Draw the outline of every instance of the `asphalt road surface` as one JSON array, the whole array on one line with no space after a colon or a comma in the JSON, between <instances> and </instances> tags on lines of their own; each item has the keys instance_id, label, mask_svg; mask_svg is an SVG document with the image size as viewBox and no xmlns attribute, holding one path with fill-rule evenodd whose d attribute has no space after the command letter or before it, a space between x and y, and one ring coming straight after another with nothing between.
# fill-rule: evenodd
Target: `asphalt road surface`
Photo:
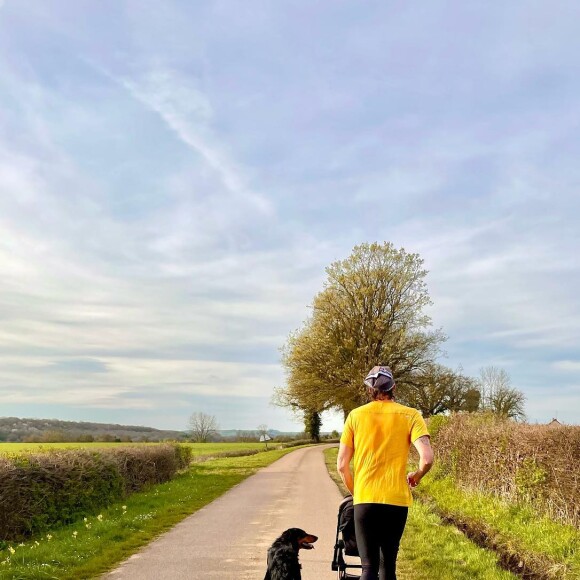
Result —
<instances>
[{"instance_id":1,"label":"asphalt road surface","mask_svg":"<svg viewBox=\"0 0 580 580\"><path fill-rule=\"evenodd\" d=\"M286 528L299 527L319 537L314 550L300 550L303 580L330 580L336 578L336 573L330 570L336 529L337 510L342 497L335 484L328 475L323 456L324 445L294 451L247 479L213 502L178 524L105 576L105 580L202 580L209 579L232 580L263 580L266 568L266 551L271 544Z\"/></svg>"}]
</instances>

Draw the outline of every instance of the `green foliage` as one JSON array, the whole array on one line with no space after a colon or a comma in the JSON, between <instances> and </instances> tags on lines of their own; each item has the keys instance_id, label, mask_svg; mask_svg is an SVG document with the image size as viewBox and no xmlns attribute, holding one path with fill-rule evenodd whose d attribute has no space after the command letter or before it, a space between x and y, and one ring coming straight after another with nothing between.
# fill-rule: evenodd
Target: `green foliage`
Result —
<instances>
[{"instance_id":1,"label":"green foliage","mask_svg":"<svg viewBox=\"0 0 580 580\"><path fill-rule=\"evenodd\" d=\"M379 363L389 364L395 375L399 392L403 394L413 376L433 360L445 338L440 331L430 331L431 321L423 309L431 303L424 279L427 273L423 268L423 260L416 254L409 254L403 249L397 250L391 243L358 245L347 259L332 264L326 269L327 277L323 290L314 297L312 316L299 331L290 335L283 351L283 361L287 374L287 388L277 390L276 402L296 410L313 409L319 412L331 408L339 409L346 413L368 400L363 379L369 369Z\"/></svg>"},{"instance_id":2,"label":"green foliage","mask_svg":"<svg viewBox=\"0 0 580 580\"><path fill-rule=\"evenodd\" d=\"M505 558L516 562L521 561L527 570L529 577L563 579L571 579L580 577L580 533L577 528L558 523L536 511L534 503L516 504L500 500L492 492L488 493L471 492L458 488L452 478L446 477L435 478L429 473L421 483L416 492L422 499L429 502L440 515L453 521L469 530L499 552ZM528 471L534 482L532 487L542 480L542 474L533 467Z\"/></svg>"},{"instance_id":3,"label":"green foliage","mask_svg":"<svg viewBox=\"0 0 580 580\"><path fill-rule=\"evenodd\" d=\"M159 445L139 448L135 447L105 451L56 451L39 454L26 454L0 458L0 540L17 540L39 533L57 524L71 523L86 514L94 513L104 507L124 497L149 485L169 480L179 470L189 464L191 457L191 449L177 445Z\"/></svg>"},{"instance_id":4,"label":"green foliage","mask_svg":"<svg viewBox=\"0 0 580 580\"><path fill-rule=\"evenodd\" d=\"M525 501L534 501L546 495L546 486L548 483L548 473L543 467L538 464L536 459L532 457L525 457L517 469L515 476L516 491L519 499Z\"/></svg>"},{"instance_id":5,"label":"green foliage","mask_svg":"<svg viewBox=\"0 0 580 580\"><path fill-rule=\"evenodd\" d=\"M431 417L430 417L427 423L429 432L432 439L436 438L441 428L449 422L450 418L449 416L441 415L436 415Z\"/></svg>"},{"instance_id":6,"label":"green foliage","mask_svg":"<svg viewBox=\"0 0 580 580\"><path fill-rule=\"evenodd\" d=\"M476 381L462 374L461 369L455 371L440 364L434 363L427 363L423 368L416 372L408 379L406 387L398 395L399 400L405 404L420 410L425 418L446 412L453 412L467 410L473 407L475 396L479 402L479 392L476 387Z\"/></svg>"},{"instance_id":7,"label":"green foliage","mask_svg":"<svg viewBox=\"0 0 580 580\"><path fill-rule=\"evenodd\" d=\"M322 422L319 413L313 410L306 410L304 419L305 423L305 430L306 434L310 436L313 441L318 442L320 441L320 430Z\"/></svg>"}]
</instances>

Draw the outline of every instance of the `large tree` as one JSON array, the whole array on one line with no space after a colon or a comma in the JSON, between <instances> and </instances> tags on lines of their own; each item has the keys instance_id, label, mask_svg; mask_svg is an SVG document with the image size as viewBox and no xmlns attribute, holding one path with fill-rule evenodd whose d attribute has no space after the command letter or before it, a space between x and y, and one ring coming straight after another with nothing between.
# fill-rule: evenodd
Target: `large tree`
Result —
<instances>
[{"instance_id":1,"label":"large tree","mask_svg":"<svg viewBox=\"0 0 580 580\"><path fill-rule=\"evenodd\" d=\"M345 414L366 401L366 391L363 384L364 374L375 364L388 364L393 370L400 392L404 392L416 374L433 362L445 338L441 332L431 330L431 318L424 312L430 301L424 278L427 273L419 256L394 247L391 243L358 245L347 259L332 263L326 270L327 276L323 290L315 296L312 306L312 315L298 331L290 335L283 351L283 362L287 375L287 386L277 391L277 402L297 410L309 409L319 412L329 408L341 409Z\"/></svg>"},{"instance_id":2,"label":"large tree","mask_svg":"<svg viewBox=\"0 0 580 580\"><path fill-rule=\"evenodd\" d=\"M207 442L210 438L216 434L219 427L215 417L202 412L194 412L189 419L189 425L191 433L191 439L195 442Z\"/></svg>"}]
</instances>

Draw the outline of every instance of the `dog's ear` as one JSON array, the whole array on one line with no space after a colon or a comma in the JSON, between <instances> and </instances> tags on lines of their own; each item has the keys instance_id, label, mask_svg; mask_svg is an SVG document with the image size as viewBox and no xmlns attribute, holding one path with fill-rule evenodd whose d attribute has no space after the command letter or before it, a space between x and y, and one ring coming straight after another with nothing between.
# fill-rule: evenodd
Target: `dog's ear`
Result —
<instances>
[{"instance_id":1,"label":"dog's ear","mask_svg":"<svg viewBox=\"0 0 580 580\"><path fill-rule=\"evenodd\" d=\"M280 540L291 544L295 550L299 550L300 539L307 535L305 531L301 529L297 528L290 528L285 530L280 537Z\"/></svg>"}]
</instances>

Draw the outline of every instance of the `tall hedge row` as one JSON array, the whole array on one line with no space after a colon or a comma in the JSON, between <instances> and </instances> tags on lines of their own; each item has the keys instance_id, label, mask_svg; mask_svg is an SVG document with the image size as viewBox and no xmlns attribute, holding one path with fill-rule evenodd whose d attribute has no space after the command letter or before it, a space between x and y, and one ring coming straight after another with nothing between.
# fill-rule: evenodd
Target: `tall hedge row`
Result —
<instances>
[{"instance_id":1,"label":"tall hedge row","mask_svg":"<svg viewBox=\"0 0 580 580\"><path fill-rule=\"evenodd\" d=\"M453 477L457 485L465 488L494 494L507 501L527 503L540 513L544 513L562 522L576 526L580 526L580 426L557 426L520 424L512 421L495 419L490 416L461 414L447 418L434 417L430 426L434 439L437 469L434 474L447 475Z\"/></svg>"},{"instance_id":2,"label":"tall hedge row","mask_svg":"<svg viewBox=\"0 0 580 580\"><path fill-rule=\"evenodd\" d=\"M59 450L43 453L30 453L9 457L0 457L0 540L19 540L57 525L70 523L88 514L95 513L108 505L150 485L170 480L181 469L187 466L191 459L191 447L177 445L156 445L143 447L127 447L118 449L82 450Z\"/></svg>"}]
</instances>

